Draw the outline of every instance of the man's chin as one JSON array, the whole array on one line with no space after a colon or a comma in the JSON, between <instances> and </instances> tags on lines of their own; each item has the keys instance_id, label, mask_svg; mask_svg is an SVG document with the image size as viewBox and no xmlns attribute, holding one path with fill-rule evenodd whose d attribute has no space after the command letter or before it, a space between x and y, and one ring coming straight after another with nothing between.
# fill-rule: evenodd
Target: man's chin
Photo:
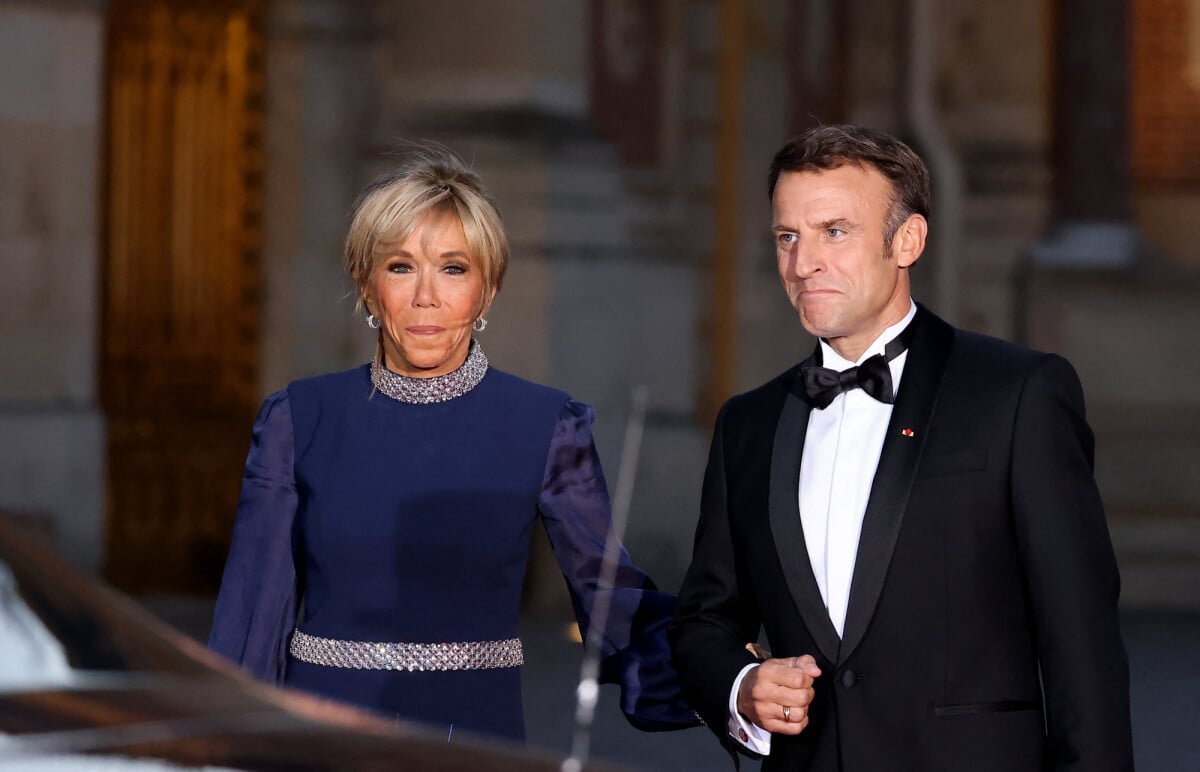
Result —
<instances>
[{"instance_id":1,"label":"man's chin","mask_svg":"<svg viewBox=\"0 0 1200 772\"><path fill-rule=\"evenodd\" d=\"M812 336L820 338L828 338L836 336L836 326L831 320L809 317L801 310L799 317L803 329Z\"/></svg>"}]
</instances>

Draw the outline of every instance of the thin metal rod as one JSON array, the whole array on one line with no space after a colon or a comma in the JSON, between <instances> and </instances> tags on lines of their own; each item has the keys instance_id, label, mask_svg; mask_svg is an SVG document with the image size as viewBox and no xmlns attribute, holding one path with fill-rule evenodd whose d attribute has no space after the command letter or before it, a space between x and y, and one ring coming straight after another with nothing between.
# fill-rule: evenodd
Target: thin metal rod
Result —
<instances>
[{"instance_id":1,"label":"thin metal rod","mask_svg":"<svg viewBox=\"0 0 1200 772\"><path fill-rule=\"evenodd\" d=\"M640 385L633 388L613 500L611 518L593 605L577 691L575 722L571 753L561 766L562 772L581 772L588 759L590 748L590 735L599 694L599 667L604 637L611 606L612 592L622 546L622 537L628 520L644 429L648 390Z\"/></svg>"}]
</instances>

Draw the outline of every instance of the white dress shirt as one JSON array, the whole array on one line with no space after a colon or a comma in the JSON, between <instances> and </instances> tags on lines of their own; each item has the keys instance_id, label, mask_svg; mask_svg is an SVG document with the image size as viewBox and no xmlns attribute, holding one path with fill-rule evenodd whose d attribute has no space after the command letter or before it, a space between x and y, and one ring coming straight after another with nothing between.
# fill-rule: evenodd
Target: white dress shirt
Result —
<instances>
[{"instance_id":1,"label":"white dress shirt","mask_svg":"<svg viewBox=\"0 0 1200 772\"><path fill-rule=\"evenodd\" d=\"M878 401L859 388L839 394L827 408L811 410L803 450L798 491L800 517L813 574L831 620L840 637L843 632L862 523L893 405ZM738 674L730 693L730 736L750 749L765 756L770 750L770 733L744 719L737 711L736 703L741 681L756 664L748 665ZM917 309L910 299L910 308L904 319L885 329L854 363L839 356L823 338L820 342L824 367L840 371L856 366L878 353L910 323ZM889 362L894 394L898 393L907 350Z\"/></svg>"}]
</instances>

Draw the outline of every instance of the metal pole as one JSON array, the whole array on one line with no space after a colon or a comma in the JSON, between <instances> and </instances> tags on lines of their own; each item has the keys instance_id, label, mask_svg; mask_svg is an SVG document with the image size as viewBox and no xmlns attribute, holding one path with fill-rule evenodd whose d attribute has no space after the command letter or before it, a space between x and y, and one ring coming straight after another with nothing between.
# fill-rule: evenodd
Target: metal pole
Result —
<instances>
[{"instance_id":1,"label":"metal pole","mask_svg":"<svg viewBox=\"0 0 1200 772\"><path fill-rule=\"evenodd\" d=\"M590 733L599 694L599 668L603 641L610 609L613 586L622 548L622 537L628 520L644 428L648 391L645 386L637 386L632 390L630 412L628 417L612 507L612 518L603 556L586 642L577 694L574 731L571 754L561 765L561 772L581 772L588 759L590 748Z\"/></svg>"}]
</instances>

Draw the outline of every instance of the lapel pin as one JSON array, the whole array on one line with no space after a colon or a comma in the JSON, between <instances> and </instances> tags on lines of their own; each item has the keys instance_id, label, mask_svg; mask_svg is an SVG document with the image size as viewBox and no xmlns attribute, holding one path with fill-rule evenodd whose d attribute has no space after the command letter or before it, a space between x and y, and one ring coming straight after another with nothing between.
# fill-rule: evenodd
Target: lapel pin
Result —
<instances>
[{"instance_id":1,"label":"lapel pin","mask_svg":"<svg viewBox=\"0 0 1200 772\"><path fill-rule=\"evenodd\" d=\"M909 428L904 428L901 432L902 435L910 438L914 436L914 431Z\"/></svg>"}]
</instances>

